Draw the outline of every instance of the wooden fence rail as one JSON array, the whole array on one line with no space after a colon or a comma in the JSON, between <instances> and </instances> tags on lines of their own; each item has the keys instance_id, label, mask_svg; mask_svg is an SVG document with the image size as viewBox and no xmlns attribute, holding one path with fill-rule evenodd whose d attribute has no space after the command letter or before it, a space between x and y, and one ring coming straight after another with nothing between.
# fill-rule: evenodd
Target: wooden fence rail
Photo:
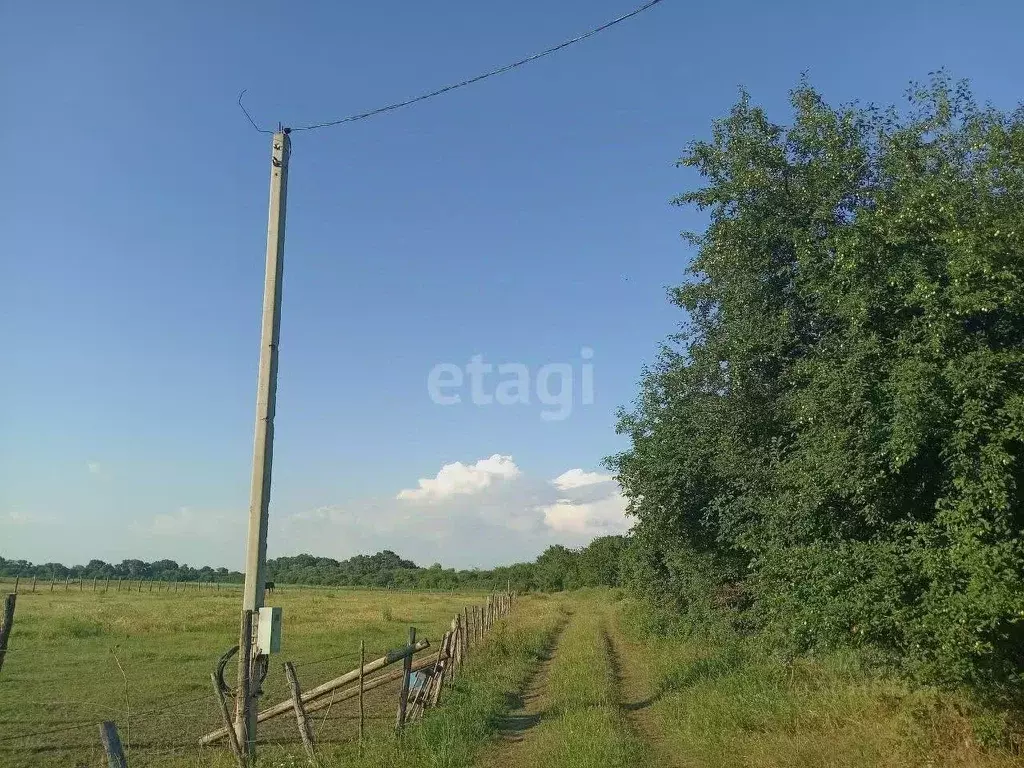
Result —
<instances>
[{"instance_id":1,"label":"wooden fence rail","mask_svg":"<svg viewBox=\"0 0 1024 768\"><path fill-rule=\"evenodd\" d=\"M364 675L376 671L425 649L430 646L429 641L423 640L413 645L394 650L384 656L366 664L363 671ZM303 705L307 705L341 687L358 679L361 671L356 669L309 690L301 695ZM257 715L257 722L262 722L293 710L292 700L290 699L268 708ZM226 728L221 728L200 738L200 745L207 745L227 736ZM313 711L312 707L307 706L307 711Z\"/></svg>"}]
</instances>

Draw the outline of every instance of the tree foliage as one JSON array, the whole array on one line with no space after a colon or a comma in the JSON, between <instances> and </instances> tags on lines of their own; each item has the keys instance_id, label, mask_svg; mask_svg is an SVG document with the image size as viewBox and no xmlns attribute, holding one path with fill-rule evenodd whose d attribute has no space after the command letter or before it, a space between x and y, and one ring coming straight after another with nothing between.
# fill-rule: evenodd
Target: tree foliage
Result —
<instances>
[{"instance_id":1,"label":"tree foliage","mask_svg":"<svg viewBox=\"0 0 1024 768\"><path fill-rule=\"evenodd\" d=\"M502 590L509 586L517 592L554 591L584 587L615 586L619 585L619 559L625 548L624 537L610 536L596 539L588 548L572 549L557 545L551 546L532 563L519 563L487 570L443 568L438 562L425 569L387 549L374 555L358 555L343 561L307 554L267 559L267 579L287 584L354 586L385 588L442 590L461 589ZM116 565L93 559L87 565L67 566L57 563L35 565L23 560L6 560L0 556L0 576L44 579L119 578L150 580L243 582L244 574L224 568L194 568L168 560L153 561L126 560Z\"/></svg>"},{"instance_id":2,"label":"tree foliage","mask_svg":"<svg viewBox=\"0 0 1024 768\"><path fill-rule=\"evenodd\" d=\"M939 74L927 86L911 88L908 110L831 106L805 82L792 92L793 124L777 125L745 94L705 141L693 142L679 163L698 172L704 183L675 201L708 212L707 231L688 236L698 249L684 282L669 294L688 319L644 377L635 408L620 415L619 430L631 439L631 449L611 459L638 523L628 569L631 579L698 621L725 605L741 621L800 649L851 643L883 648L921 677L946 683L1019 684L1024 665L1024 517L1022 502L1024 423L1024 111L1008 114L976 104L968 88Z\"/></svg>"}]
</instances>

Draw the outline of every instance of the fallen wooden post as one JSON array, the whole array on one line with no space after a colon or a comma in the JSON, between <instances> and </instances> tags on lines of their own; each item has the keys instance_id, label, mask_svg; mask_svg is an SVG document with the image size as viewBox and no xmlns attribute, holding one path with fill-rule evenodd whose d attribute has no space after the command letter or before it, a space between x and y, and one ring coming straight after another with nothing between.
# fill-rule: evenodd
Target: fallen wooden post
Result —
<instances>
[{"instance_id":1,"label":"fallen wooden post","mask_svg":"<svg viewBox=\"0 0 1024 768\"><path fill-rule=\"evenodd\" d=\"M417 652L430 647L429 641L421 640L414 645L391 651L386 655L365 665L364 674L372 673ZM306 705L359 678L359 668L302 693L302 703ZM263 722L292 710L291 698L259 713L256 722ZM219 729L200 738L200 745L206 745L216 742L226 735L226 729ZM315 711L318 706L306 706L307 712ZM371 681L366 681L365 690L371 689ZM357 689L352 695L358 695ZM328 706L325 701L322 706ZM335 696L334 701L340 700Z\"/></svg>"},{"instance_id":2,"label":"fallen wooden post","mask_svg":"<svg viewBox=\"0 0 1024 768\"><path fill-rule=\"evenodd\" d=\"M306 707L307 714L329 707L333 703L338 703L358 696L358 686L353 686L330 698L323 698ZM378 676L365 681L363 689L368 691L386 684L400 680L405 674L405 669L398 669ZM417 672L435 666L435 658L424 658L415 661L410 671Z\"/></svg>"},{"instance_id":3,"label":"fallen wooden post","mask_svg":"<svg viewBox=\"0 0 1024 768\"><path fill-rule=\"evenodd\" d=\"M315 762L314 736L302 700L301 691L292 662L285 662L283 666L292 695L292 704L303 745L309 759Z\"/></svg>"}]
</instances>

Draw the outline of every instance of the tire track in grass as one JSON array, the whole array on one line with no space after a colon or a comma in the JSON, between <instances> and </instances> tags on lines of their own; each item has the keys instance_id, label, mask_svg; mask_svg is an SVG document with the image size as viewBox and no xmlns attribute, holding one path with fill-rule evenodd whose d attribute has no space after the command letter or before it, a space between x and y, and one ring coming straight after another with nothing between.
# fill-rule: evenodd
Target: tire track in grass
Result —
<instances>
[{"instance_id":1,"label":"tire track in grass","mask_svg":"<svg viewBox=\"0 0 1024 768\"><path fill-rule=\"evenodd\" d=\"M547 707L546 696L548 680L560 640L566 628L573 619L571 614L558 630L550 646L541 658L529 681L511 703L512 709L499 721L497 742L486 753L479 763L482 768L497 768L515 764L519 744L526 739L530 731L543 720Z\"/></svg>"},{"instance_id":2,"label":"tire track in grass","mask_svg":"<svg viewBox=\"0 0 1024 768\"><path fill-rule=\"evenodd\" d=\"M631 728L647 744L654 759L653 764L663 768L679 768L684 765L679 758L666 744L657 722L649 708L660 699L661 694L637 648L624 637L618 612L612 612L603 634L617 690L619 708Z\"/></svg>"}]
</instances>

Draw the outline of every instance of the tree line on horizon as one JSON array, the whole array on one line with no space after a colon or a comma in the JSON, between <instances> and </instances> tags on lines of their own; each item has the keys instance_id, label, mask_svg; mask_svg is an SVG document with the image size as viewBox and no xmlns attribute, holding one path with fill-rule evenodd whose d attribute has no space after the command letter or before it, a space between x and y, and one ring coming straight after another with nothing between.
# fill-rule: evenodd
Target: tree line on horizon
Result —
<instances>
[{"instance_id":1,"label":"tree line on horizon","mask_svg":"<svg viewBox=\"0 0 1024 768\"><path fill-rule=\"evenodd\" d=\"M618 586L621 555L626 546L626 539L620 535L597 538L586 547L573 549L558 545L549 546L535 561L487 569L464 569L444 568L439 562L424 568L388 550L371 555L359 555L343 560L305 554L267 559L267 579L286 584L440 590L464 589L477 590L503 590L509 586L518 593L541 591L551 592L585 587ZM34 564L24 560L13 560L0 557L0 577L45 580L114 579L192 582L243 583L243 572L207 566L197 568L171 560L146 561L129 559L116 564L94 559L83 565L68 566L58 563Z\"/></svg>"}]
</instances>

